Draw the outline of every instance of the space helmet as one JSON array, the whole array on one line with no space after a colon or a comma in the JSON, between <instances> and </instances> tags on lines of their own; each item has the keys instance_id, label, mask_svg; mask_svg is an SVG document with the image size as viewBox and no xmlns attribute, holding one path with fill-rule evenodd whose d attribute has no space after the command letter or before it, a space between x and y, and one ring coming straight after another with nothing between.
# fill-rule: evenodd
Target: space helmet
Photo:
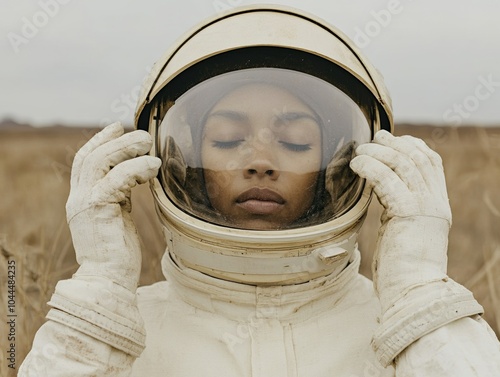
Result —
<instances>
[{"instance_id":1,"label":"space helmet","mask_svg":"<svg viewBox=\"0 0 500 377\"><path fill-rule=\"evenodd\" d=\"M381 77L350 40L338 30L319 18L292 8L266 5L236 8L202 23L186 34L156 63L143 86L135 116L135 127L150 132L154 142L150 153L162 160L160 172L151 185L157 212L163 226L169 255L175 263L221 279L256 285L295 284L340 271L349 263L356 248L358 234L372 196L372 190L348 167L356 146L371 141L375 132L382 129L392 132L393 124L390 97Z\"/></svg>"}]
</instances>

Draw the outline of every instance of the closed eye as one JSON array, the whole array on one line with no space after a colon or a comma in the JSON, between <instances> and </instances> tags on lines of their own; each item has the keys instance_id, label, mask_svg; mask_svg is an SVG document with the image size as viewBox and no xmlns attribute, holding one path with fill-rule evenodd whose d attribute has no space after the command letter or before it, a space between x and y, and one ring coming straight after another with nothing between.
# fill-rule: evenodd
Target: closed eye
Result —
<instances>
[{"instance_id":1,"label":"closed eye","mask_svg":"<svg viewBox=\"0 0 500 377\"><path fill-rule=\"evenodd\" d=\"M238 147L244 140L234 140L230 141L214 141L212 142L212 146L219 149L230 149Z\"/></svg>"},{"instance_id":2,"label":"closed eye","mask_svg":"<svg viewBox=\"0 0 500 377\"><path fill-rule=\"evenodd\" d=\"M310 150L311 148L310 144L301 144L291 143L283 141L279 141L280 144L285 148L291 151L300 152Z\"/></svg>"}]
</instances>

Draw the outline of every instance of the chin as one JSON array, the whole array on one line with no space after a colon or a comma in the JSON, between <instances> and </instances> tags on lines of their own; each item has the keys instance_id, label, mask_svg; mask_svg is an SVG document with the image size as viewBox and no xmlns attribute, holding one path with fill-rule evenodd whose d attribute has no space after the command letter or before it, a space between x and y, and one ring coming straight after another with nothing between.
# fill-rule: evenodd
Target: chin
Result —
<instances>
[{"instance_id":1,"label":"chin","mask_svg":"<svg viewBox=\"0 0 500 377\"><path fill-rule=\"evenodd\" d=\"M283 224L279 222L266 220L262 219L249 219L241 221L234 221L233 223L235 227L243 229L252 230L276 230L283 229Z\"/></svg>"}]
</instances>

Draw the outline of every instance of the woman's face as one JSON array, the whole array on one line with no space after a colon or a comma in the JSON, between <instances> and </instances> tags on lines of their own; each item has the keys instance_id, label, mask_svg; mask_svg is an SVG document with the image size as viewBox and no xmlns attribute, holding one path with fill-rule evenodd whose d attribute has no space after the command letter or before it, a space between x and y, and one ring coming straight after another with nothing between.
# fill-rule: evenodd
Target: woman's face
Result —
<instances>
[{"instance_id":1,"label":"woman's face","mask_svg":"<svg viewBox=\"0 0 500 377\"><path fill-rule=\"evenodd\" d=\"M316 189L316 183L321 163L321 132L314 113L304 102L286 90L266 84L247 84L225 95L211 110L204 127L201 149L201 159L208 196L213 207L224 216L229 223L237 227L249 229L268 230L285 228L297 220L311 207Z\"/></svg>"}]
</instances>

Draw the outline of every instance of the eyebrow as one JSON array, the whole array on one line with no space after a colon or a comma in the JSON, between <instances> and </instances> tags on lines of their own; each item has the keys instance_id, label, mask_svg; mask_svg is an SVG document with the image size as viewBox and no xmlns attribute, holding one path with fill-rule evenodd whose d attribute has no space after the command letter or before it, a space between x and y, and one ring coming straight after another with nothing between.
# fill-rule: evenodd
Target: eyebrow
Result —
<instances>
[{"instance_id":1,"label":"eyebrow","mask_svg":"<svg viewBox=\"0 0 500 377\"><path fill-rule=\"evenodd\" d=\"M208 117L209 118L216 116L224 117L233 120L240 122L247 121L248 117L245 113L236 111L228 110L219 110L209 114Z\"/></svg>"},{"instance_id":2,"label":"eyebrow","mask_svg":"<svg viewBox=\"0 0 500 377\"><path fill-rule=\"evenodd\" d=\"M318 124L320 123L315 115L304 112L295 112L284 112L276 114L276 118L282 121L293 121L305 118L312 120ZM227 118L233 120L241 122L247 121L248 117L246 113L242 112L235 111L229 110L218 110L208 115L208 118L215 116L219 116Z\"/></svg>"},{"instance_id":3,"label":"eyebrow","mask_svg":"<svg viewBox=\"0 0 500 377\"><path fill-rule=\"evenodd\" d=\"M318 124L320 123L315 115L304 112L284 112L282 113L276 115L276 116L279 120L286 121L293 121L305 118L308 119L312 120Z\"/></svg>"}]
</instances>

